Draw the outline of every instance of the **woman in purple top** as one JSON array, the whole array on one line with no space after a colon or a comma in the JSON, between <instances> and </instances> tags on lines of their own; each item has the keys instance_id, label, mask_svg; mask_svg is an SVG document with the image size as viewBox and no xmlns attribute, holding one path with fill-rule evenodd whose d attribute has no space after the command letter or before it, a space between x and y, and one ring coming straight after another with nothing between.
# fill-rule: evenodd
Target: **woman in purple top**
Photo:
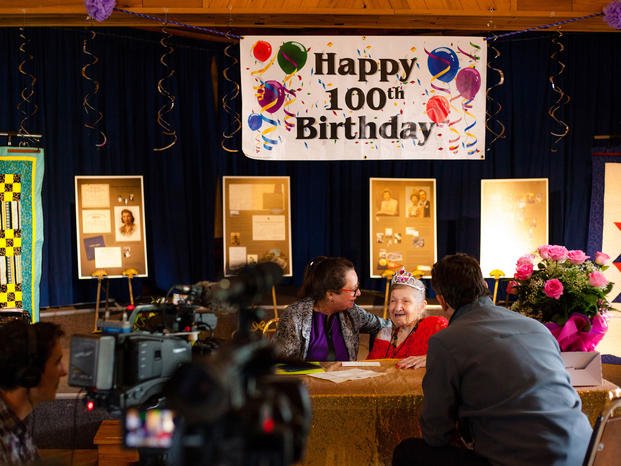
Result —
<instances>
[{"instance_id":1,"label":"woman in purple top","mask_svg":"<svg viewBox=\"0 0 621 466\"><path fill-rule=\"evenodd\" d=\"M352 262L342 257L330 257L320 256L312 261L306 269L303 283L298 295L299 300L285 309L277 328L274 340L278 356L282 358L315 361L340 361L355 360L357 356L360 332L374 333L389 323L385 320L367 312L355 304L355 300L360 294L358 278Z\"/></svg>"}]
</instances>

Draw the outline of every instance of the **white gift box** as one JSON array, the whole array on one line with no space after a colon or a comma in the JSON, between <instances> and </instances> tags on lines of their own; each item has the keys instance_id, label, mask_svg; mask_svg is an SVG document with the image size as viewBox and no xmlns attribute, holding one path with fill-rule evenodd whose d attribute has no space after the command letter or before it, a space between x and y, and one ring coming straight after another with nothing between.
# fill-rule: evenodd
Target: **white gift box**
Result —
<instances>
[{"instance_id":1,"label":"white gift box","mask_svg":"<svg viewBox=\"0 0 621 466\"><path fill-rule=\"evenodd\" d=\"M599 352L562 352L561 356L564 362L565 367L570 376L571 380L572 386L597 386L602 385L602 377L601 356Z\"/></svg>"}]
</instances>

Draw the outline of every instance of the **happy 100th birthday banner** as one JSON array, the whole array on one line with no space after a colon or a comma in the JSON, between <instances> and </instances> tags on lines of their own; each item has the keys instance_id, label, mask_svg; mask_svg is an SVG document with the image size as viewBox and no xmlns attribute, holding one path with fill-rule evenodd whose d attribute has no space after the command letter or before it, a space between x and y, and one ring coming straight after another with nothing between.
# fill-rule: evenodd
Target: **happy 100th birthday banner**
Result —
<instances>
[{"instance_id":1,"label":"happy 100th birthday banner","mask_svg":"<svg viewBox=\"0 0 621 466\"><path fill-rule=\"evenodd\" d=\"M242 149L247 157L266 160L348 160L371 159L483 159L485 152L485 93L486 45L482 37L393 37L351 36L327 38L318 36L246 36L240 42L242 107Z\"/></svg>"}]
</instances>

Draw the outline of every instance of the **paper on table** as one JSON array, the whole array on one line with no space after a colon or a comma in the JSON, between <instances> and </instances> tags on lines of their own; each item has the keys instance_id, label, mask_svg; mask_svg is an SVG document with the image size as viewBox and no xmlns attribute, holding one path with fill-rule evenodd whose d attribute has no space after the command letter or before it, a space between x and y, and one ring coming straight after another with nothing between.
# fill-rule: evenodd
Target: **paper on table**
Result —
<instances>
[{"instance_id":1,"label":"paper on table","mask_svg":"<svg viewBox=\"0 0 621 466\"><path fill-rule=\"evenodd\" d=\"M314 374L308 374L309 376L326 380L336 383L340 383L351 380L357 380L380 376L385 375L385 373L381 373L369 370L355 369L348 369L350 370L338 371L334 371L322 373Z\"/></svg>"},{"instance_id":2,"label":"paper on table","mask_svg":"<svg viewBox=\"0 0 621 466\"><path fill-rule=\"evenodd\" d=\"M366 366L381 366L380 362L378 361L343 361L342 364L343 367L347 367Z\"/></svg>"}]
</instances>

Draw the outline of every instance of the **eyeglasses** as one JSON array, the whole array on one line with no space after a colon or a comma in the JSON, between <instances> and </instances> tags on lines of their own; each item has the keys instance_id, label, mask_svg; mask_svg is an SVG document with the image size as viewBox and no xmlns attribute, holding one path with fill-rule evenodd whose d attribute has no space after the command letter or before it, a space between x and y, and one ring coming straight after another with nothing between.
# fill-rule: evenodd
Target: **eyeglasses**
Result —
<instances>
[{"instance_id":1,"label":"eyeglasses","mask_svg":"<svg viewBox=\"0 0 621 466\"><path fill-rule=\"evenodd\" d=\"M340 291L343 291L352 293L352 295L356 295L360 290L359 286L356 286L356 288L352 289L341 288Z\"/></svg>"}]
</instances>

